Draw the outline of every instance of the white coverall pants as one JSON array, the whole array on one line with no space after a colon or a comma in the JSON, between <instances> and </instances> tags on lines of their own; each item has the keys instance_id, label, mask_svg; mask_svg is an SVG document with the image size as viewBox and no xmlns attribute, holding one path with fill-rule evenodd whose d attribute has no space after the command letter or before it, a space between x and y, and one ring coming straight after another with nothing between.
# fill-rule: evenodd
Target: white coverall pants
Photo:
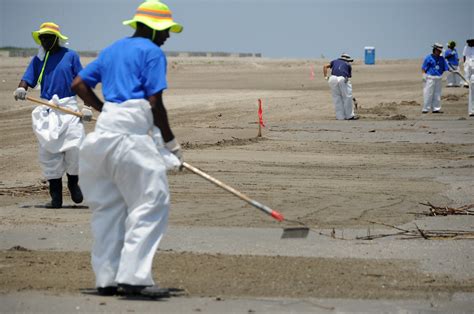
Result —
<instances>
[{"instance_id":1,"label":"white coverall pants","mask_svg":"<svg viewBox=\"0 0 474 314\"><path fill-rule=\"evenodd\" d=\"M61 178L65 172L71 175L78 175L78 169L79 148L85 136L84 128L79 117L54 110L46 106L37 106L32 113L32 124L33 130L39 142L39 160L44 177L48 180ZM77 101L75 96L59 99L57 95L54 95L50 102L78 112Z\"/></svg>"},{"instance_id":2,"label":"white coverall pants","mask_svg":"<svg viewBox=\"0 0 474 314\"><path fill-rule=\"evenodd\" d=\"M465 78L469 83L469 87L468 110L468 114L473 117L474 113L474 60L472 57L471 59L467 59L464 65Z\"/></svg>"},{"instance_id":3,"label":"white coverall pants","mask_svg":"<svg viewBox=\"0 0 474 314\"><path fill-rule=\"evenodd\" d=\"M328 81L331 91L337 120L344 120L352 118L354 115L353 105L352 86L350 81L341 76L337 76L331 75Z\"/></svg>"},{"instance_id":4,"label":"white coverall pants","mask_svg":"<svg viewBox=\"0 0 474 314\"><path fill-rule=\"evenodd\" d=\"M424 102L422 111L424 112L437 111L441 110L441 102L442 80L442 76L435 76L427 75L424 84L423 92Z\"/></svg>"},{"instance_id":5,"label":"white coverall pants","mask_svg":"<svg viewBox=\"0 0 474 314\"><path fill-rule=\"evenodd\" d=\"M474 74L472 74L470 80L469 91L468 108L468 112L470 116L473 116L474 114Z\"/></svg>"},{"instance_id":6,"label":"white coverall pants","mask_svg":"<svg viewBox=\"0 0 474 314\"><path fill-rule=\"evenodd\" d=\"M88 134L80 150L79 172L80 184L85 200L93 212L91 225L94 241L92 252L92 265L96 278L96 287L116 286L120 284L140 285L149 286L154 285L151 269L154 255L167 227L170 198L166 173L166 158L160 152L163 145L159 129L154 129L158 141L149 134L153 127L153 117L148 100L136 99L119 104L105 103L96 124L95 131ZM169 155L179 164L177 158L167 151Z\"/></svg>"},{"instance_id":7,"label":"white coverall pants","mask_svg":"<svg viewBox=\"0 0 474 314\"><path fill-rule=\"evenodd\" d=\"M464 63L464 78L468 81L469 81L471 76L474 75L474 58L466 58L466 60Z\"/></svg>"},{"instance_id":8,"label":"white coverall pants","mask_svg":"<svg viewBox=\"0 0 474 314\"><path fill-rule=\"evenodd\" d=\"M461 77L457 74L452 72L448 72L447 77L447 87L457 87L462 86L461 83ZM459 70L459 66L457 66L451 65L450 68L451 69L454 71L458 71Z\"/></svg>"}]
</instances>

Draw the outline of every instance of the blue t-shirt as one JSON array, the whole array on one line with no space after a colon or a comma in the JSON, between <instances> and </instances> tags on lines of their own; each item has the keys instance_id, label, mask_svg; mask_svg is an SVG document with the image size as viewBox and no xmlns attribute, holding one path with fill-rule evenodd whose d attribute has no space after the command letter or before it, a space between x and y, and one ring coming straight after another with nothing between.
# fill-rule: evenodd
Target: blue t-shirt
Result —
<instances>
[{"instance_id":1,"label":"blue t-shirt","mask_svg":"<svg viewBox=\"0 0 474 314\"><path fill-rule=\"evenodd\" d=\"M343 60L337 59L332 61L331 60L330 66L331 70L331 74L335 76L342 76L346 78L351 78L351 72L352 68L350 64Z\"/></svg>"},{"instance_id":2,"label":"blue t-shirt","mask_svg":"<svg viewBox=\"0 0 474 314\"><path fill-rule=\"evenodd\" d=\"M140 37L128 37L117 41L102 51L97 58L80 72L79 75L87 86L94 88L100 82L102 82L102 89L105 101L119 103L132 99L145 99L167 88L166 76L167 68L167 62L166 57L161 48L148 39Z\"/></svg>"},{"instance_id":3,"label":"blue t-shirt","mask_svg":"<svg viewBox=\"0 0 474 314\"><path fill-rule=\"evenodd\" d=\"M445 54L444 56L446 60L450 65L457 66L459 65L459 59L457 51L455 48L453 49L448 48L445 52Z\"/></svg>"},{"instance_id":4,"label":"blue t-shirt","mask_svg":"<svg viewBox=\"0 0 474 314\"><path fill-rule=\"evenodd\" d=\"M437 56L433 54L431 54L425 57L422 67L422 68L426 73L426 74L434 76L442 76L442 75L444 71L448 71L449 69L448 65L445 59L441 56Z\"/></svg>"},{"instance_id":5,"label":"blue t-shirt","mask_svg":"<svg viewBox=\"0 0 474 314\"><path fill-rule=\"evenodd\" d=\"M67 48L60 47L59 51L49 55L43 74L41 85L41 98L49 100L56 94L61 98L73 96L75 95L71 88L72 81L82 69L79 56L76 52ZM36 55L31 61L23 76L22 80L26 81L29 87L35 87L42 69L45 58L42 62Z\"/></svg>"}]
</instances>

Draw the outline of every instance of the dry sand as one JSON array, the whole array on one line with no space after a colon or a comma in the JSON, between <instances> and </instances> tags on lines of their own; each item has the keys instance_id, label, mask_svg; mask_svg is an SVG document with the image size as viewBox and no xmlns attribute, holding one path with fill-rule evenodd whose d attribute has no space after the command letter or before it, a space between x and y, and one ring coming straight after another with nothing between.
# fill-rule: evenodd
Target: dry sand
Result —
<instances>
[{"instance_id":1,"label":"dry sand","mask_svg":"<svg viewBox=\"0 0 474 314\"><path fill-rule=\"evenodd\" d=\"M473 203L474 185L474 119L467 116L467 89L443 88L443 114L421 114L422 88L420 69L421 60L385 61L369 67L356 61L353 67L353 89L359 105L358 113L362 118L357 121L336 121L329 89L322 76L323 60L291 60L208 58L169 58L169 89L165 94L165 102L175 135L182 144L187 161L255 199L280 211L289 219L298 220L314 229L367 229L375 221L391 225L407 224L422 216L427 209L421 202L454 207ZM441 276L425 274L413 262L320 258L237 255L221 255L170 252L158 255L155 271L162 284L183 289L191 296L206 296L384 298L388 299L433 297L439 293L474 292L474 278L471 272L465 276ZM12 95L30 59L0 57L0 231L4 233L24 226L69 226L89 223L90 209L82 207L68 207L59 211L42 208L48 197L37 160L36 140L31 129L32 103L14 101ZM282 226L240 200L217 188L195 175L185 171L169 175L172 197L171 226L276 228ZM28 246L29 252L0 251L0 292L47 290L80 293L80 289L94 286L87 252L40 251ZM265 127L262 138L257 138L257 98L263 99ZM277 277L265 270L269 265L282 273ZM473 219L471 215L467 219L468 231L473 231ZM391 283L389 289L380 289L380 281ZM310 65L315 67L316 77L311 79ZM72 204L65 191L66 206Z\"/></svg>"}]
</instances>

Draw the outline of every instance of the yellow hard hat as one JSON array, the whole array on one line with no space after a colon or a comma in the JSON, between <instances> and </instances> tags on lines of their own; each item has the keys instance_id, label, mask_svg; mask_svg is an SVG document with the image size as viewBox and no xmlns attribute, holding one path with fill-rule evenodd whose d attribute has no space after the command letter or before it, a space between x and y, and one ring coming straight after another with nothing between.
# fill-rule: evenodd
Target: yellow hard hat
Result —
<instances>
[{"instance_id":1,"label":"yellow hard hat","mask_svg":"<svg viewBox=\"0 0 474 314\"><path fill-rule=\"evenodd\" d=\"M41 45L41 40L40 42L39 36L42 34L53 34L57 36L61 39L63 40L67 40L69 38L61 33L58 25L52 22L46 22L42 24L41 23L40 29L32 32L32 36L35 42L39 45Z\"/></svg>"},{"instance_id":2,"label":"yellow hard hat","mask_svg":"<svg viewBox=\"0 0 474 314\"><path fill-rule=\"evenodd\" d=\"M179 33L183 30L183 26L173 21L172 14L167 5L161 2L155 0L151 0L143 3L138 7L134 16L133 19L129 20L123 22L124 25L129 25L136 30L136 23L140 22L155 30L161 31L166 29L170 29L170 31L175 33Z\"/></svg>"}]
</instances>

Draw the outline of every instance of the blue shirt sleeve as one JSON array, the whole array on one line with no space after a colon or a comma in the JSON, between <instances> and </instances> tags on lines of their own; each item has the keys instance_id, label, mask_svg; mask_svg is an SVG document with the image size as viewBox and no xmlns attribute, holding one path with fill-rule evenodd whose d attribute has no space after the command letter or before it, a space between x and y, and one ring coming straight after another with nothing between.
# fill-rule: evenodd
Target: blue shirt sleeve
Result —
<instances>
[{"instance_id":1,"label":"blue shirt sleeve","mask_svg":"<svg viewBox=\"0 0 474 314\"><path fill-rule=\"evenodd\" d=\"M37 85L37 81L39 76L38 62L36 61L39 60L36 56L34 57L33 57L22 78L22 80L26 82L30 87L34 87Z\"/></svg>"},{"instance_id":2,"label":"blue shirt sleeve","mask_svg":"<svg viewBox=\"0 0 474 314\"><path fill-rule=\"evenodd\" d=\"M350 65L348 65L348 77L351 78L352 76L352 66Z\"/></svg>"},{"instance_id":3,"label":"blue shirt sleeve","mask_svg":"<svg viewBox=\"0 0 474 314\"><path fill-rule=\"evenodd\" d=\"M142 76L142 84L147 98L167 88L166 74L167 72L167 62L166 57L163 53L158 56L153 58L147 62L144 72Z\"/></svg>"},{"instance_id":4,"label":"blue shirt sleeve","mask_svg":"<svg viewBox=\"0 0 474 314\"><path fill-rule=\"evenodd\" d=\"M450 69L446 59L444 58L443 57L444 69L445 67L444 71L449 71Z\"/></svg>"},{"instance_id":5,"label":"blue shirt sleeve","mask_svg":"<svg viewBox=\"0 0 474 314\"><path fill-rule=\"evenodd\" d=\"M81 70L78 75L80 76L86 85L92 88L96 88L95 87L98 83L102 81L100 67L100 55L99 58L98 58Z\"/></svg>"},{"instance_id":6,"label":"blue shirt sleeve","mask_svg":"<svg viewBox=\"0 0 474 314\"><path fill-rule=\"evenodd\" d=\"M422 65L422 71L423 69L426 73L429 67L429 57L426 57L424 60L423 64Z\"/></svg>"}]
</instances>

